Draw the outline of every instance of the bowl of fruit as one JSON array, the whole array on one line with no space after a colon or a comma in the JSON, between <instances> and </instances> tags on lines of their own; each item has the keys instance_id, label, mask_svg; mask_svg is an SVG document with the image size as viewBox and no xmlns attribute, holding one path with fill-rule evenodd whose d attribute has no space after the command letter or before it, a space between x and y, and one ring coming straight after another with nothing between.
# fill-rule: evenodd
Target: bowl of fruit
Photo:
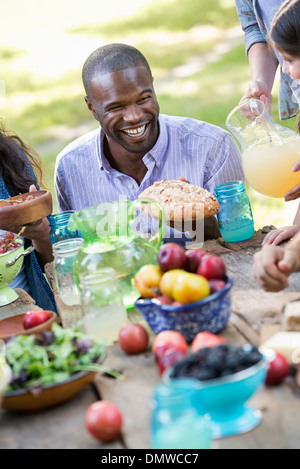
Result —
<instances>
[{"instance_id":1,"label":"bowl of fruit","mask_svg":"<svg viewBox=\"0 0 300 469\"><path fill-rule=\"evenodd\" d=\"M222 344L212 347L204 347L176 362L172 368L168 369L163 377L164 382L170 383L174 380L193 379L198 388L199 406L200 410L208 416L212 437L216 439L250 431L260 423L262 416L259 410L247 405L247 401L258 391L265 381L269 365L267 360L256 347L248 344L239 346L231 344Z\"/></svg>"},{"instance_id":2,"label":"bowl of fruit","mask_svg":"<svg viewBox=\"0 0 300 469\"><path fill-rule=\"evenodd\" d=\"M43 190L36 191L20 194L16 196L0 200L0 226L4 229L8 229L13 226L23 226L23 225L35 222L51 214L53 206L51 191Z\"/></svg>"},{"instance_id":3,"label":"bowl of fruit","mask_svg":"<svg viewBox=\"0 0 300 469\"><path fill-rule=\"evenodd\" d=\"M212 333L218 333L226 326L231 312L231 299L230 292L233 282L227 275L225 262L219 257L208 253L202 249L186 250L176 243L166 243L159 250L157 256L157 265L145 265L138 271L135 277L135 285L142 296L135 303L135 307L138 309L156 335L164 330L174 330L180 332L190 343L199 331L208 331Z\"/></svg>"},{"instance_id":4,"label":"bowl of fruit","mask_svg":"<svg viewBox=\"0 0 300 469\"><path fill-rule=\"evenodd\" d=\"M38 334L43 331L50 331L54 322L58 323L58 317L56 313L52 311L40 310L30 310L25 313L16 314L5 318L0 319L0 339L6 341L14 336L21 335Z\"/></svg>"}]
</instances>

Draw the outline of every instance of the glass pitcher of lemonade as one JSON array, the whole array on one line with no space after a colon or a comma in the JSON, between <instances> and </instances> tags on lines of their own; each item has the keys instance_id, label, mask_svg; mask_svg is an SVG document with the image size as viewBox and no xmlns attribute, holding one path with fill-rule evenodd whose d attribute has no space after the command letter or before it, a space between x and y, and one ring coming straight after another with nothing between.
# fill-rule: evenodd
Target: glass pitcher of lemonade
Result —
<instances>
[{"instance_id":1,"label":"glass pitcher of lemonade","mask_svg":"<svg viewBox=\"0 0 300 469\"><path fill-rule=\"evenodd\" d=\"M73 214L70 219L68 225L69 229L79 229L84 239L83 245L76 258L73 268L73 276L80 291L80 276L86 276L106 267L114 269L122 293L124 305L129 310L140 295L134 284L134 278L139 268L146 264L156 264L156 258L158 250L162 242L166 227L166 217L161 205L152 200L140 199L132 202L125 200L101 204L83 209Z\"/></svg>"},{"instance_id":2,"label":"glass pitcher of lemonade","mask_svg":"<svg viewBox=\"0 0 300 469\"><path fill-rule=\"evenodd\" d=\"M227 127L237 139L241 146L242 158L242 164L245 176L250 186L258 192L264 195L276 198L282 198L291 189L300 182L300 172L293 172L292 167L300 157L300 139L295 132L283 126L276 124L268 113L264 104L261 100L253 98L240 103L228 116L226 122Z\"/></svg>"}]
</instances>

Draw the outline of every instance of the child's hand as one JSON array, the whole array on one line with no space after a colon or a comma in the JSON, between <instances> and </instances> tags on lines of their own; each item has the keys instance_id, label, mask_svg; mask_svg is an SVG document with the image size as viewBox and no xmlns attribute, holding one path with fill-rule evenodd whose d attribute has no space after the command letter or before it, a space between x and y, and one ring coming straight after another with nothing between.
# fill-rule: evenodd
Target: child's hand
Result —
<instances>
[{"instance_id":1,"label":"child's hand","mask_svg":"<svg viewBox=\"0 0 300 469\"><path fill-rule=\"evenodd\" d=\"M290 225L292 226L288 226L277 229L271 230L264 238L262 242L262 245L271 244L273 245L277 245L284 241L286 241L292 238L299 232L300 232L300 225Z\"/></svg>"},{"instance_id":2,"label":"child's hand","mask_svg":"<svg viewBox=\"0 0 300 469\"><path fill-rule=\"evenodd\" d=\"M292 273L300 270L300 248L290 248L270 245L266 244L259 252L254 255L253 273L256 281L264 290L272 292L278 292L288 287L288 276Z\"/></svg>"},{"instance_id":3,"label":"child's hand","mask_svg":"<svg viewBox=\"0 0 300 469\"><path fill-rule=\"evenodd\" d=\"M287 287L288 285L287 275L284 273L282 273L278 267L278 262L284 259L284 249L278 246L266 245L259 252L254 255L253 273L256 281L264 290L272 292L277 292Z\"/></svg>"}]
</instances>

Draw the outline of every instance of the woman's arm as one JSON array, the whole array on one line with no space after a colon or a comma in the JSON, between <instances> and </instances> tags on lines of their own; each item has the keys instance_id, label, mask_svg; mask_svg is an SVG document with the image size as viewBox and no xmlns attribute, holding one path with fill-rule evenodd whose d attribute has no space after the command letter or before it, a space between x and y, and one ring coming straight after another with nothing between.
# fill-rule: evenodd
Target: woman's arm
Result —
<instances>
[{"instance_id":1,"label":"woman's arm","mask_svg":"<svg viewBox=\"0 0 300 469\"><path fill-rule=\"evenodd\" d=\"M240 101L254 97L258 98L264 102L269 113L271 112L272 94L271 94L274 82L276 71L278 66L278 62L275 56L273 56L267 44L263 42L252 44L248 53L248 57L251 74L251 80L247 91Z\"/></svg>"}]
</instances>

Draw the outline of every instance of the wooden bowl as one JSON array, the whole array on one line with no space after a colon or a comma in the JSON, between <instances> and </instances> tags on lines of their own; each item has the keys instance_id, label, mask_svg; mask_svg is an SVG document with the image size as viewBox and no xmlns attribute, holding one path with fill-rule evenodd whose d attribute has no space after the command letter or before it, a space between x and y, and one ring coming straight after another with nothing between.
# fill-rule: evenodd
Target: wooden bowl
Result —
<instances>
[{"instance_id":1,"label":"wooden bowl","mask_svg":"<svg viewBox=\"0 0 300 469\"><path fill-rule=\"evenodd\" d=\"M19 335L21 334L26 335L33 334L37 334L43 331L51 331L52 325L54 322L58 322L58 317L56 313L52 311L47 311L51 314L51 318L43 323L29 329L25 330L23 326L23 318L26 313L23 313L16 315L11 316L0 320L0 339L5 340L13 336Z\"/></svg>"},{"instance_id":2,"label":"wooden bowl","mask_svg":"<svg viewBox=\"0 0 300 469\"><path fill-rule=\"evenodd\" d=\"M11 231L11 227L18 226L22 226L39 220L51 214L53 208L52 199L52 195L49 191L43 190L25 193L0 201L0 229ZM23 200L14 206L11 201L15 201L17 200ZM33 196L32 200L24 200L29 196Z\"/></svg>"},{"instance_id":3,"label":"wooden bowl","mask_svg":"<svg viewBox=\"0 0 300 469\"><path fill-rule=\"evenodd\" d=\"M74 397L93 381L97 371L89 371L87 372L79 372L75 374L67 380L60 383L44 386L39 394L35 394L26 390L18 390L9 392L3 395L2 408L18 411L29 411L40 410L60 404L69 400Z\"/></svg>"}]
</instances>

